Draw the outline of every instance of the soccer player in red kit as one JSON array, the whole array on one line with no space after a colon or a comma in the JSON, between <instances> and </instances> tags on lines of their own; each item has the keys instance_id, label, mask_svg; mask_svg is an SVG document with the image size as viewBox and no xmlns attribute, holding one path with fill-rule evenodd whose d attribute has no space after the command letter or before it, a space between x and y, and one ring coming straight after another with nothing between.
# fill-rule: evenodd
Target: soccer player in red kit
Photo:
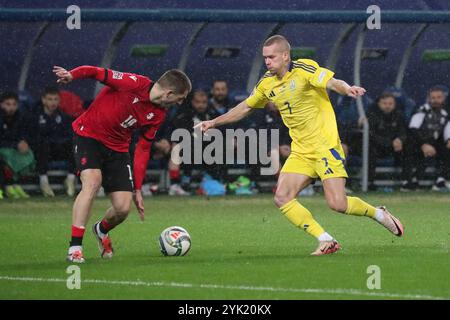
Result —
<instances>
[{"instance_id":1,"label":"soccer player in red kit","mask_svg":"<svg viewBox=\"0 0 450 320\"><path fill-rule=\"evenodd\" d=\"M182 71L174 69L166 72L155 82L144 76L130 73L125 73L92 66L81 66L69 71L56 65L53 70L58 79L57 83L68 83L77 79L95 79L106 85L85 112L73 122L74 138L74 156L82 184L82 188L74 203L73 209L72 236L67 258L69 262L84 263L82 241L87 223L91 214L92 203L101 184L110 196L112 206L106 212L104 218L93 225L93 231L98 241L102 258L111 258L113 254L112 244L108 232L126 219L133 199L141 219L144 220L144 205L141 189L150 153L151 142L164 119L169 106L182 103L192 88L191 81ZM138 128L142 131L136 146L132 171L129 147L133 131Z\"/></svg>"}]
</instances>

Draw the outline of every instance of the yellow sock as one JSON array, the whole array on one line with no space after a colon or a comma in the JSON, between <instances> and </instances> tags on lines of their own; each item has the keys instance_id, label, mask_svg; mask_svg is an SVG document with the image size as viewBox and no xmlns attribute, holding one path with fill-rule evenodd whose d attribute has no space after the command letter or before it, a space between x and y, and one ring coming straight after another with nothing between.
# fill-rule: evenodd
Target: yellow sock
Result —
<instances>
[{"instance_id":1,"label":"yellow sock","mask_svg":"<svg viewBox=\"0 0 450 320\"><path fill-rule=\"evenodd\" d=\"M281 211L288 220L296 226L303 229L308 233L313 236L317 238L325 232L323 228L315 221L311 214L309 210L304 207L295 199L294 199L279 208Z\"/></svg>"},{"instance_id":2,"label":"yellow sock","mask_svg":"<svg viewBox=\"0 0 450 320\"><path fill-rule=\"evenodd\" d=\"M365 202L359 198L357 197L347 197L347 209L345 213L349 215L363 216L367 216L373 218L375 217L376 212L376 208Z\"/></svg>"}]
</instances>

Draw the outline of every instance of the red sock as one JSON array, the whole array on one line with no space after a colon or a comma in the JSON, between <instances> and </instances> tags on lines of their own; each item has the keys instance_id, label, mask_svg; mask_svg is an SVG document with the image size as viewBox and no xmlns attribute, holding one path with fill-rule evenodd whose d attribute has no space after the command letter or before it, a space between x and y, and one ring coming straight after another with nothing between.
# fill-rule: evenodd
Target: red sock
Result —
<instances>
[{"instance_id":1,"label":"red sock","mask_svg":"<svg viewBox=\"0 0 450 320\"><path fill-rule=\"evenodd\" d=\"M85 232L85 228L83 227L79 227L72 225L72 238L70 244L70 246L81 246L82 244L83 237Z\"/></svg>"},{"instance_id":2,"label":"red sock","mask_svg":"<svg viewBox=\"0 0 450 320\"><path fill-rule=\"evenodd\" d=\"M169 170L169 174L170 180L172 184L179 183L180 181L180 171L179 169L175 169L173 170Z\"/></svg>"},{"instance_id":3,"label":"red sock","mask_svg":"<svg viewBox=\"0 0 450 320\"><path fill-rule=\"evenodd\" d=\"M104 234L107 234L110 230L114 228L114 226L110 225L106 220L106 218L103 218L99 226L100 231Z\"/></svg>"}]
</instances>

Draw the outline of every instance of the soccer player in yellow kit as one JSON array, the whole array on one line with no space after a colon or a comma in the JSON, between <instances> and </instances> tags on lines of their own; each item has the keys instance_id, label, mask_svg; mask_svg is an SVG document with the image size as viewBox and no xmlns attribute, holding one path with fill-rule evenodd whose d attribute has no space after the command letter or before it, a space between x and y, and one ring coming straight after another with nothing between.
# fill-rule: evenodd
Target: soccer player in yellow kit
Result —
<instances>
[{"instance_id":1,"label":"soccer player in yellow kit","mask_svg":"<svg viewBox=\"0 0 450 320\"><path fill-rule=\"evenodd\" d=\"M344 165L344 154L338 133L335 115L326 90L330 89L340 94L355 98L364 95L366 89L356 86L350 86L344 81L335 79L333 71L320 67L314 60L302 59L292 62L290 56L290 44L282 35L276 35L267 39L263 46L263 54L268 71L258 83L249 97L228 112L212 120L201 122L196 126L203 131L219 126L238 121L251 113L254 108L262 108L269 102L275 103L280 112L284 123L288 128L292 139L291 152L280 173L274 201L283 214L296 226L318 239L319 245L312 255L320 255L332 253L340 249L340 244L319 225L308 210L298 202L296 198L299 192L309 185L316 177L322 180L325 197L328 205L332 210L349 215L366 216L375 220L385 227L396 236L402 236L404 229L400 221L396 218L383 206L374 207L357 197L348 197L345 192L345 186L347 175Z\"/></svg>"}]
</instances>

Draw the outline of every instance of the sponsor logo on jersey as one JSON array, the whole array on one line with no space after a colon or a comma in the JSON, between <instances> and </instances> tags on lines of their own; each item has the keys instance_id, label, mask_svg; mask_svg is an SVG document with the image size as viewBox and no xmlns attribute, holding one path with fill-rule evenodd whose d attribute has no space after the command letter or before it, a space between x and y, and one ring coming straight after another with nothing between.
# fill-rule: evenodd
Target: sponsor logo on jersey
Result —
<instances>
[{"instance_id":1,"label":"sponsor logo on jersey","mask_svg":"<svg viewBox=\"0 0 450 320\"><path fill-rule=\"evenodd\" d=\"M135 97L132 103L134 104L140 101L137 97Z\"/></svg>"},{"instance_id":2,"label":"sponsor logo on jersey","mask_svg":"<svg viewBox=\"0 0 450 320\"><path fill-rule=\"evenodd\" d=\"M148 119L146 120L149 120L153 118L154 117L154 113L152 112L148 114L147 114L146 118Z\"/></svg>"},{"instance_id":3,"label":"sponsor logo on jersey","mask_svg":"<svg viewBox=\"0 0 450 320\"><path fill-rule=\"evenodd\" d=\"M137 81L137 77L133 75L128 77L130 77L130 78L136 82Z\"/></svg>"}]
</instances>

